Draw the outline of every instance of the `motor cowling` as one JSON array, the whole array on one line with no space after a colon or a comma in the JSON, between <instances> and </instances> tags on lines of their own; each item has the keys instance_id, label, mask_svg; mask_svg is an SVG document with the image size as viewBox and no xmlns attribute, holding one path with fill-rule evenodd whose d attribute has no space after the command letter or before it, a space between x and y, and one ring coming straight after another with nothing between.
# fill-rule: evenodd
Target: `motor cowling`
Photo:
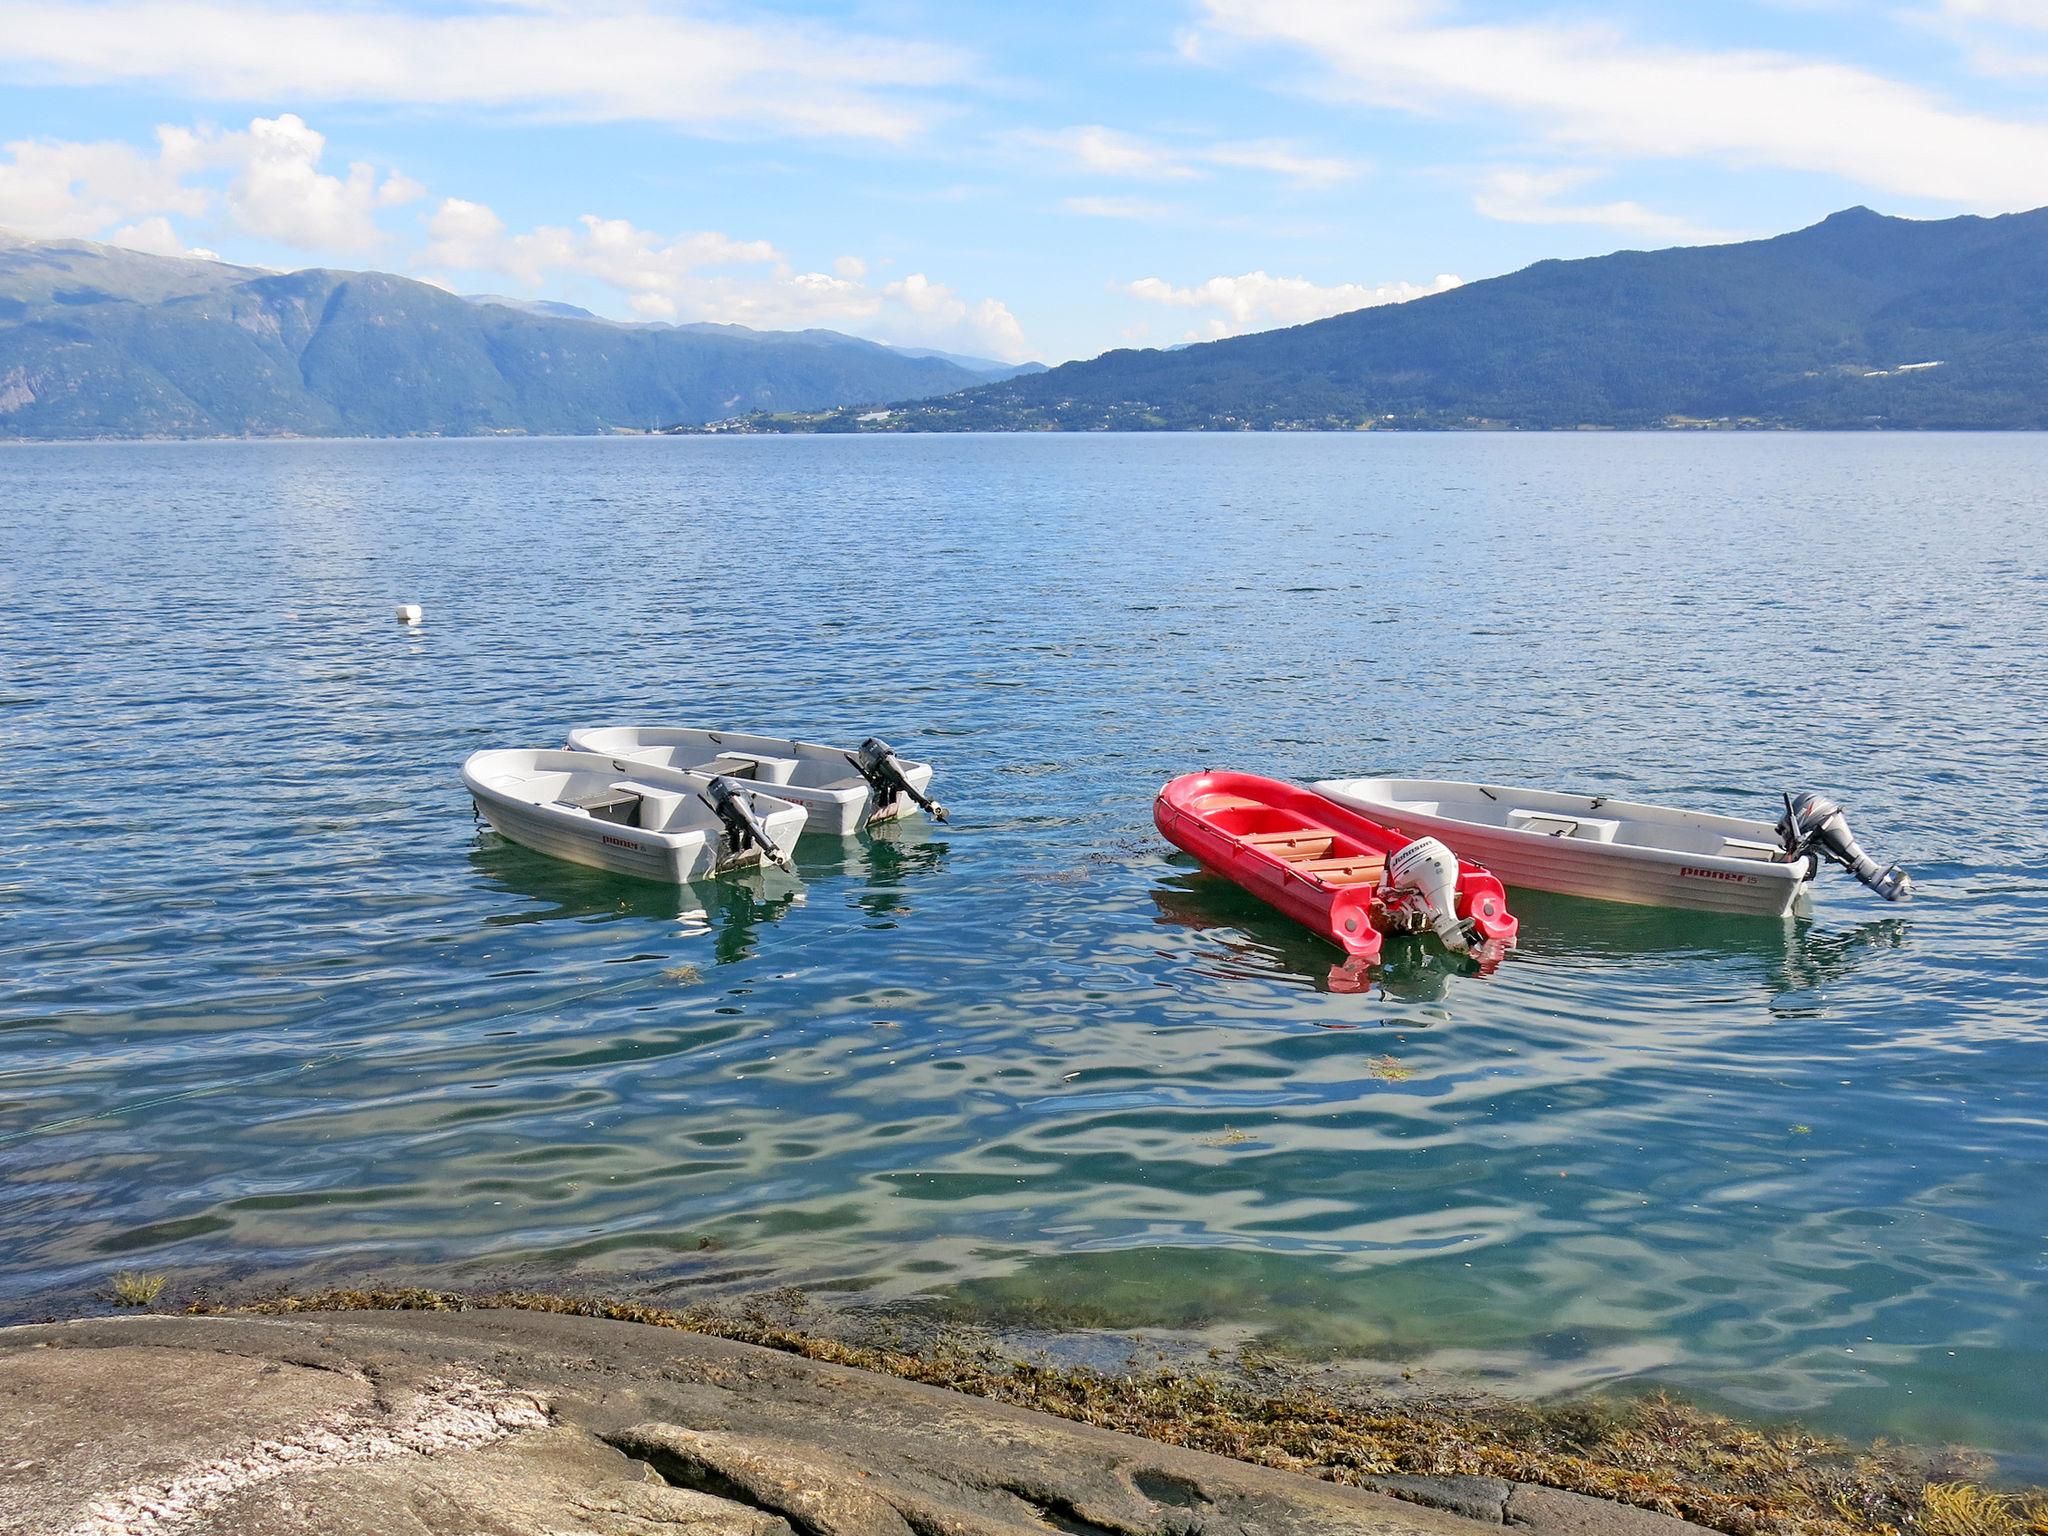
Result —
<instances>
[{"instance_id":1,"label":"motor cowling","mask_svg":"<svg viewBox=\"0 0 2048 1536\"><path fill-rule=\"evenodd\" d=\"M718 817L735 852L751 846L758 848L762 855L787 871L793 871L793 862L774 840L755 811L747 794L730 779L721 775L710 780L705 796L706 802Z\"/></svg>"},{"instance_id":2,"label":"motor cowling","mask_svg":"<svg viewBox=\"0 0 2048 1536\"><path fill-rule=\"evenodd\" d=\"M1909 900L1914 890L1910 876L1897 863L1881 867L1865 853L1850 829L1841 807L1828 797L1812 792L1784 795L1785 811L1776 828L1787 856L1826 858L1852 872L1860 881L1888 901Z\"/></svg>"},{"instance_id":3,"label":"motor cowling","mask_svg":"<svg viewBox=\"0 0 2048 1536\"><path fill-rule=\"evenodd\" d=\"M1465 926L1456 913L1458 862L1451 850L1435 837L1421 837L1396 850L1388 860L1383 888L1388 906L1418 910L1449 950L1464 951L1468 944Z\"/></svg>"}]
</instances>

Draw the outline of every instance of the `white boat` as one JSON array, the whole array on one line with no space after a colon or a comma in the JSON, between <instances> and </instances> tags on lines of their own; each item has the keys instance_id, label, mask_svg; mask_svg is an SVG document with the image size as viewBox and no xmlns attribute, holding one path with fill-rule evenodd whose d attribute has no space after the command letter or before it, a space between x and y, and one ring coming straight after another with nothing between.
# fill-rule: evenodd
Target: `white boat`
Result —
<instances>
[{"instance_id":1,"label":"white boat","mask_svg":"<svg viewBox=\"0 0 2048 1536\"><path fill-rule=\"evenodd\" d=\"M804 806L809 811L808 832L845 837L868 825L902 816L921 806L943 821L946 813L928 797L933 767L900 759L886 743L871 737L855 750L780 737L683 727L605 727L575 729L568 738L569 748L670 769L725 776L762 785L779 798Z\"/></svg>"},{"instance_id":2,"label":"white boat","mask_svg":"<svg viewBox=\"0 0 2048 1536\"><path fill-rule=\"evenodd\" d=\"M623 875L676 884L707 875L759 865L765 858L788 868L788 856L808 817L804 807L733 782L575 751L510 749L476 751L463 764L462 777L481 815L503 836L535 851Z\"/></svg>"},{"instance_id":3,"label":"white boat","mask_svg":"<svg viewBox=\"0 0 2048 1536\"><path fill-rule=\"evenodd\" d=\"M1469 782L1375 777L1318 781L1313 787L1327 797L1413 836L1435 836L1464 858L1490 868L1506 885L1626 903L1770 916L1788 915L1806 892L1823 857L1842 864L1890 901L1910 896L1911 880L1895 865L1881 871L1858 847L1837 805L1817 795L1786 796L1786 818L1771 823L1582 794Z\"/></svg>"}]
</instances>

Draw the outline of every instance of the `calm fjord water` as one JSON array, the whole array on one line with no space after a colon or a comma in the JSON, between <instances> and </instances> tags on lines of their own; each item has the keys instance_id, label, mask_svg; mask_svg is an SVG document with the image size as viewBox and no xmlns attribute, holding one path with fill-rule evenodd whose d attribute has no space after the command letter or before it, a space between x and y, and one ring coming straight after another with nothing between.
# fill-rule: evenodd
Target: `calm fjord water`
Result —
<instances>
[{"instance_id":1,"label":"calm fjord water","mask_svg":"<svg viewBox=\"0 0 2048 1536\"><path fill-rule=\"evenodd\" d=\"M546 1272L575 1287L685 1291L699 1274L948 1298L989 1314L1194 1328L1477 1373L1526 1390L1657 1382L1760 1413L2048 1455L2048 748L2043 748L2048 441L2037 437L1408 437L659 440L56 446L0 454L0 1315L84 1294L122 1267L195 1275ZM1922 899L1891 910L1837 875L1804 921L1756 923L1519 895L1523 947L1487 979L1399 945L1380 986L1333 993L1329 951L1167 853L1149 824L1150 795L1172 773L1213 764L1306 778L1386 769L1588 787L1766 816L1781 785L1835 791L1873 854L1909 864ZM770 876L674 894L546 861L475 828L456 768L479 745L555 744L574 723L664 720L890 740L936 763L956 821L802 850L799 881ZM426 605L421 632L391 622L396 600Z\"/></svg>"}]
</instances>

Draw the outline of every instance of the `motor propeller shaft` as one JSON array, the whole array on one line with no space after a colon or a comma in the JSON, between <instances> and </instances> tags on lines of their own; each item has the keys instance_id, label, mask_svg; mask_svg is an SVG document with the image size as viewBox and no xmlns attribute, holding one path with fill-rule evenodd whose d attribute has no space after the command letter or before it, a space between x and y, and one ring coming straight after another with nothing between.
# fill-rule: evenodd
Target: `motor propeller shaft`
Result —
<instances>
[{"instance_id":1,"label":"motor propeller shaft","mask_svg":"<svg viewBox=\"0 0 2048 1536\"><path fill-rule=\"evenodd\" d=\"M1865 853L1850 829L1840 805L1827 797L1811 791L1796 795L1784 794L1785 811L1776 828L1788 857L1822 856L1852 872L1861 882L1888 901L1909 900L1913 893L1913 880L1897 863L1882 867Z\"/></svg>"},{"instance_id":2,"label":"motor propeller shaft","mask_svg":"<svg viewBox=\"0 0 2048 1536\"><path fill-rule=\"evenodd\" d=\"M794 872L793 860L775 842L755 811L746 794L731 779L721 775L711 778L704 799L724 826L736 851L750 844L758 848L764 856L786 871Z\"/></svg>"},{"instance_id":3,"label":"motor propeller shaft","mask_svg":"<svg viewBox=\"0 0 2048 1536\"><path fill-rule=\"evenodd\" d=\"M862 744L857 754L848 754L848 760L860 773L875 793L879 809L899 794L906 795L938 822L949 820L945 808L919 791L911 782L909 772L889 744L877 737L869 737Z\"/></svg>"}]
</instances>

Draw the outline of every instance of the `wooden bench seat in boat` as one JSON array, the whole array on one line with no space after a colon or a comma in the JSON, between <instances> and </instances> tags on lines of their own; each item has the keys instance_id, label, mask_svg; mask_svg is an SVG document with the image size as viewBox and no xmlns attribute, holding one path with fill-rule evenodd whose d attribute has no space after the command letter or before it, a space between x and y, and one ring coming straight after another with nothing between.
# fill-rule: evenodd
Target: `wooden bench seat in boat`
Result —
<instances>
[{"instance_id":1,"label":"wooden bench seat in boat","mask_svg":"<svg viewBox=\"0 0 2048 1536\"><path fill-rule=\"evenodd\" d=\"M1386 858L1377 854L1343 856L1290 862L1295 868L1333 886L1376 884L1384 877Z\"/></svg>"},{"instance_id":2,"label":"wooden bench seat in boat","mask_svg":"<svg viewBox=\"0 0 2048 1536\"><path fill-rule=\"evenodd\" d=\"M1296 829L1284 831L1245 834L1241 839L1246 845L1258 848L1290 862L1299 857L1316 857L1327 851L1334 842L1330 833L1313 829Z\"/></svg>"}]
</instances>

